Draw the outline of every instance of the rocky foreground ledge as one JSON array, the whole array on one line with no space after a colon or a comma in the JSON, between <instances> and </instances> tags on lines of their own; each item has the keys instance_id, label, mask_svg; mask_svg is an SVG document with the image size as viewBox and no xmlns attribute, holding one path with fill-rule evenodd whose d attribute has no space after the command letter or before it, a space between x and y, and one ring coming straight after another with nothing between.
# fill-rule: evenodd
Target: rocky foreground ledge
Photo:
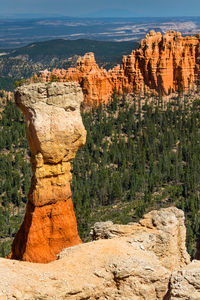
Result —
<instances>
[{"instance_id":1,"label":"rocky foreground ledge","mask_svg":"<svg viewBox=\"0 0 200 300\"><path fill-rule=\"evenodd\" d=\"M195 261L191 263L185 247L185 236L184 215L181 210L172 207L148 213L139 223L133 223L129 225L115 225L111 222L96 223L92 229L91 234L95 241L65 249L58 255L58 260L47 264L37 264L5 259L0 259L0 299L32 299L88 299L143 300L170 300L181 299L200 300L200 261Z\"/></svg>"}]
</instances>

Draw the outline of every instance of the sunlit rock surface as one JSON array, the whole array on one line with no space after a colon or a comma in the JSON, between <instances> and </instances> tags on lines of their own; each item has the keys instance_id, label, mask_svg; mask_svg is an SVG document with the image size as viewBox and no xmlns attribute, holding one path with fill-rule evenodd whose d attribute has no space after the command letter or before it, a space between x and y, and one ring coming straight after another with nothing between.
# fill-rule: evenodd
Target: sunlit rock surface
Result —
<instances>
[{"instance_id":1,"label":"sunlit rock surface","mask_svg":"<svg viewBox=\"0 0 200 300\"><path fill-rule=\"evenodd\" d=\"M200 282L199 273L200 269L198 260L191 263L185 247L185 236L184 215L182 211L172 207L148 213L140 222L127 225L117 225L110 222L96 223L90 232L96 241L64 249L60 253L57 260L47 264L36 264L5 259L0 259L0 295L6 299L62 299L79 300L83 299L100 300L110 299L119 300L161 300L188 299L197 300L200 295L199 286Z\"/></svg>"},{"instance_id":2,"label":"sunlit rock surface","mask_svg":"<svg viewBox=\"0 0 200 300\"><path fill-rule=\"evenodd\" d=\"M84 96L84 101L85 105L90 105L97 106L101 103L107 103L111 97L114 91L122 93L134 93L139 94L150 93L166 95L171 93L180 91L187 92L191 90L195 90L199 84L200 66L200 35L182 37L180 32L170 31L163 35L159 32L151 30L141 42L139 48L135 50L129 55L123 57L121 63L112 69L107 71L99 67L96 63L93 53L88 53L78 59L76 68L69 68L68 70L60 69L55 69L51 72L45 71L40 73L39 77L36 77L31 80L38 80L44 82L54 80L63 81L67 81L71 80L79 82L83 90Z\"/></svg>"},{"instance_id":3,"label":"sunlit rock surface","mask_svg":"<svg viewBox=\"0 0 200 300\"><path fill-rule=\"evenodd\" d=\"M24 221L14 240L10 257L16 259L34 262L48 262L56 259L56 255L64 248L81 243L77 230L77 225L72 202L70 184L71 179L70 162L75 156L78 149L85 143L86 137L86 132L81 119L80 110L80 105L83 100L83 96L81 88L75 83L67 82L68 83L34 84L18 88L15 92L15 98L16 102L26 117L27 129L27 136L32 156L32 162L33 176L31 182L31 186L28 197L28 202Z\"/></svg>"}]
</instances>

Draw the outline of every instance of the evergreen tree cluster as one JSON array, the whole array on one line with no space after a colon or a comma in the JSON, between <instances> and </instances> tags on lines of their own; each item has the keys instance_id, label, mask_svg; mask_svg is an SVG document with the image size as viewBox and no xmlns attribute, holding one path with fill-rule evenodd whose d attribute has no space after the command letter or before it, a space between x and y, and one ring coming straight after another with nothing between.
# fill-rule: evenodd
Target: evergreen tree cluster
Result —
<instances>
[{"instance_id":1,"label":"evergreen tree cluster","mask_svg":"<svg viewBox=\"0 0 200 300\"><path fill-rule=\"evenodd\" d=\"M145 213L153 209L170 206L177 206L185 211L187 232L187 245L189 253L193 256L195 251L195 243L200 230L199 196L200 188L200 134L199 130L200 118L200 100L191 101L188 97L172 99L167 103L163 102L161 98L156 98L151 101L147 98L127 100L125 96L121 98L116 95L107 107L100 106L91 111L82 113L83 121L87 131L87 141L85 146L79 150L72 166L73 177L72 186L73 199L80 235L84 241L89 241L89 229L95 222L110 220L117 223L126 223L136 221ZM31 172L24 119L17 107L13 103L9 102L1 115L0 124L0 255L3 256L9 253L10 245L13 237L21 224L30 183Z\"/></svg>"},{"instance_id":2,"label":"evergreen tree cluster","mask_svg":"<svg viewBox=\"0 0 200 300\"><path fill-rule=\"evenodd\" d=\"M29 159L29 155L27 151L28 148L26 136L26 131L24 119L21 113L14 103L8 102L1 116L0 123L0 253L2 256L8 252L10 244L10 240L16 233L21 223L30 183L31 169Z\"/></svg>"},{"instance_id":3,"label":"evergreen tree cluster","mask_svg":"<svg viewBox=\"0 0 200 300\"><path fill-rule=\"evenodd\" d=\"M90 227L97 221L104 221L110 219L118 223L126 223L135 221L142 217L145 212L156 209L173 205L184 210L186 215L187 237L187 244L189 253L194 256L196 239L199 232L200 218L199 210L200 158L200 136L199 132L200 116L200 100L196 100L191 105L187 99L180 101L180 97L173 99L168 103L164 103L160 97L153 102L135 100L130 103L124 97L121 101L115 97L108 107L100 106L91 113L83 113L83 118L87 133L87 144L79 151L73 164L73 197L80 233L83 239L87 239Z\"/></svg>"},{"instance_id":4,"label":"evergreen tree cluster","mask_svg":"<svg viewBox=\"0 0 200 300\"><path fill-rule=\"evenodd\" d=\"M13 91L15 87L15 79L11 77L0 76L0 90Z\"/></svg>"}]
</instances>

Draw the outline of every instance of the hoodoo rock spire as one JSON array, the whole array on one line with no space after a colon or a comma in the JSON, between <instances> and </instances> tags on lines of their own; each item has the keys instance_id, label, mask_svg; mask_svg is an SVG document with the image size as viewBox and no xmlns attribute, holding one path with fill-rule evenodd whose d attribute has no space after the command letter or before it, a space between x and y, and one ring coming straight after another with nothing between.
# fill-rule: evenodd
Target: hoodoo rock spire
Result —
<instances>
[{"instance_id":1,"label":"hoodoo rock spire","mask_svg":"<svg viewBox=\"0 0 200 300\"><path fill-rule=\"evenodd\" d=\"M43 84L45 83L32 84L18 88L15 93L15 99L26 118L27 128L27 136L32 156L32 166L33 174L24 221L13 242L10 258L34 262L46 263L56 259L58 254L63 248L79 244L81 240L78 234L77 225L72 202L70 184L71 179L70 166L70 162L75 156L78 149L85 143L86 137L86 132L81 119L80 110L80 105L83 100L83 95L81 89L77 83L68 82L66 83L59 83Z\"/></svg>"}]
</instances>

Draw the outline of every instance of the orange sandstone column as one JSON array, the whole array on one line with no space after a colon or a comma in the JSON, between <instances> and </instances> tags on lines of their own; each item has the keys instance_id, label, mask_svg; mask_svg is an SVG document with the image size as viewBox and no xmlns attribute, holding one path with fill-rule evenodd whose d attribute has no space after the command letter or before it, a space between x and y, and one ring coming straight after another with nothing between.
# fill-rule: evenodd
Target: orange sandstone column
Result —
<instances>
[{"instance_id":1,"label":"orange sandstone column","mask_svg":"<svg viewBox=\"0 0 200 300\"><path fill-rule=\"evenodd\" d=\"M19 87L15 92L15 100L25 116L27 127L27 136L32 156L32 166L33 174L24 221L13 242L10 258L33 262L46 263L55 260L59 252L64 248L76 245L82 242L77 232L77 225L72 202L70 184L71 179L70 162L75 156L78 149L85 144L86 136L86 131L82 122L80 111L80 105L83 100L82 90L77 83L69 82L64 83L40 83Z\"/></svg>"}]
</instances>

